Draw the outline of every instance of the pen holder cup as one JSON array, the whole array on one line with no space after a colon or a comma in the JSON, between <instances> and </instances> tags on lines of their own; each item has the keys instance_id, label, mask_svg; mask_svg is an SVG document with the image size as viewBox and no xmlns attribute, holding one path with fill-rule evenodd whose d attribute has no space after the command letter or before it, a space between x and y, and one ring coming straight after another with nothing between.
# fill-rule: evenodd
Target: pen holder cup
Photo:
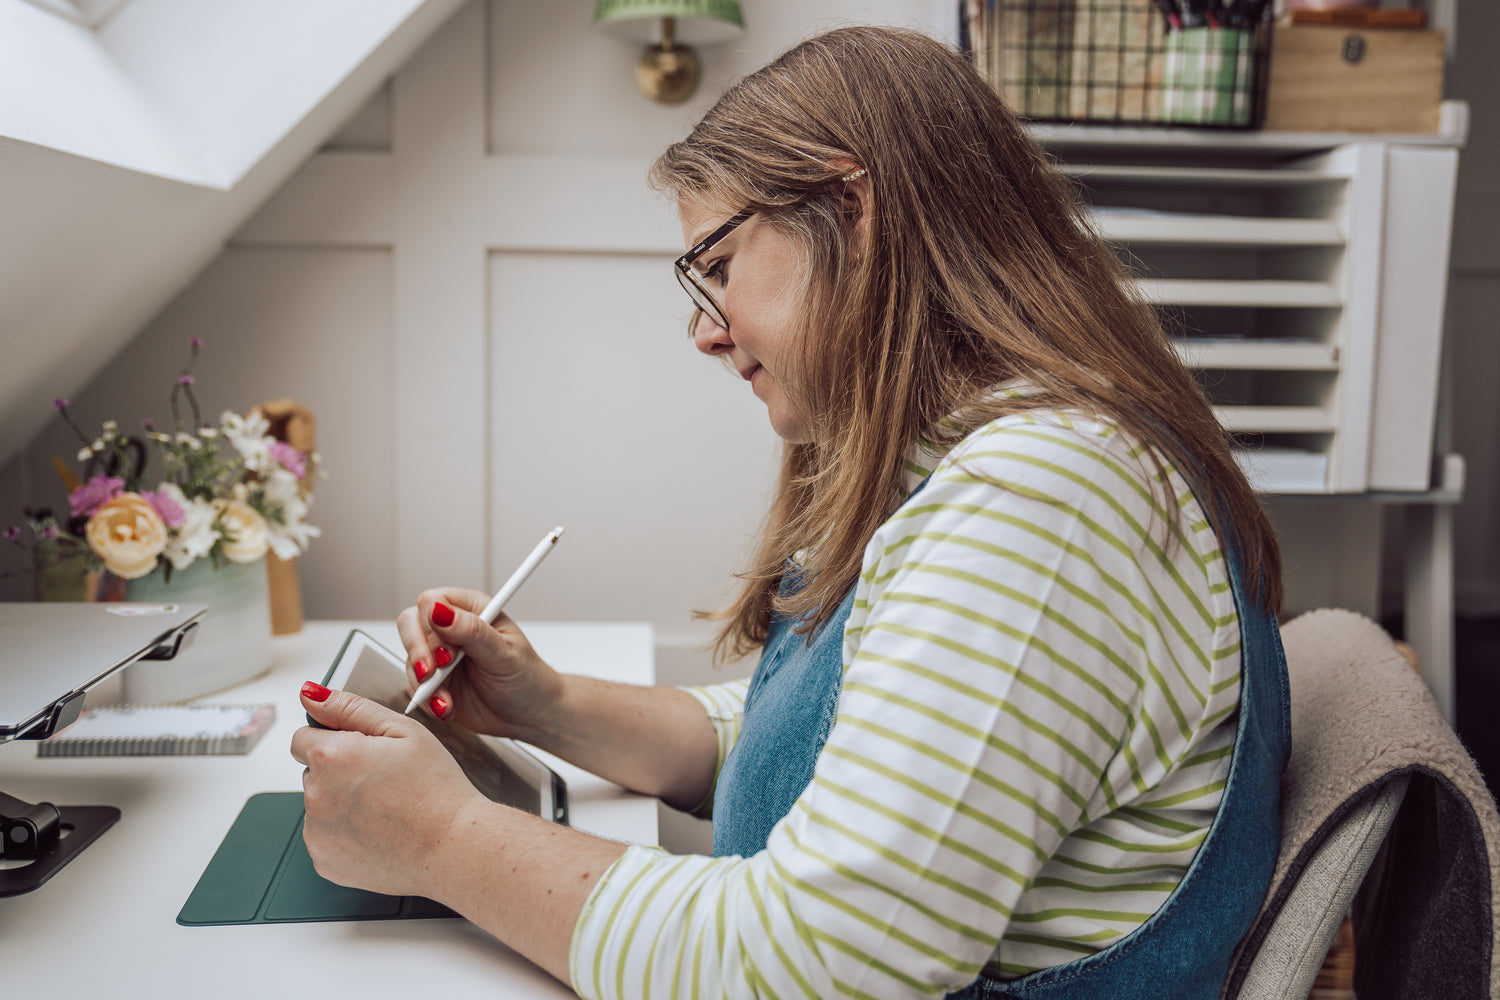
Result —
<instances>
[{"instance_id":1,"label":"pen holder cup","mask_svg":"<svg viewBox=\"0 0 1500 1000\"><path fill-rule=\"evenodd\" d=\"M1254 32L1235 28L1193 27L1168 32L1161 81L1163 116L1167 121L1186 124L1245 126L1251 123L1254 95L1255 53Z\"/></svg>"}]
</instances>

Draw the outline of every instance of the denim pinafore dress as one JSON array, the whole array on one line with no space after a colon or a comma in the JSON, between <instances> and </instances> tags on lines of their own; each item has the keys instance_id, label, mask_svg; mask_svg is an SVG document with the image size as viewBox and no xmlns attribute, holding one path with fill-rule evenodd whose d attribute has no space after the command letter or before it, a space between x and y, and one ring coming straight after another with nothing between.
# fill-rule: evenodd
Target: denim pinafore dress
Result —
<instances>
[{"instance_id":1,"label":"denim pinafore dress","mask_svg":"<svg viewBox=\"0 0 1500 1000\"><path fill-rule=\"evenodd\" d=\"M1243 589L1238 557L1226 546L1231 585L1240 620L1242 669L1239 717L1230 770L1218 812L1181 882L1143 925L1097 953L1009 981L983 977L949 997L964 1000L999 998L1050 1000L1151 997L1155 1000L1215 1000L1226 978L1237 944L1250 927L1271 881L1279 846L1279 780L1290 750L1289 693L1284 654L1275 617L1255 607ZM778 618L772 622L746 698L740 735L720 771L713 806L714 855L750 856L764 849L773 826L786 815L812 778L813 768L833 725L842 684L843 630L854 600L852 589L830 620L810 637L795 630L796 622ZM791 572L782 581L783 591L800 585Z\"/></svg>"}]
</instances>

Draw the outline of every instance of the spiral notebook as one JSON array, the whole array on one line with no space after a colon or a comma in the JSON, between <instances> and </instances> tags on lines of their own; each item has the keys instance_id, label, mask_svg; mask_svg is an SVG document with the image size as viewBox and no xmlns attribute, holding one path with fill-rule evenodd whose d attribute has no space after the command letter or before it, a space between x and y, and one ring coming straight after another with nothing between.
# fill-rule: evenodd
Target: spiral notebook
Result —
<instances>
[{"instance_id":1,"label":"spiral notebook","mask_svg":"<svg viewBox=\"0 0 1500 1000\"><path fill-rule=\"evenodd\" d=\"M120 705L85 709L78 720L66 729L36 745L38 757L202 755L248 754L276 719L273 705Z\"/></svg>"}]
</instances>

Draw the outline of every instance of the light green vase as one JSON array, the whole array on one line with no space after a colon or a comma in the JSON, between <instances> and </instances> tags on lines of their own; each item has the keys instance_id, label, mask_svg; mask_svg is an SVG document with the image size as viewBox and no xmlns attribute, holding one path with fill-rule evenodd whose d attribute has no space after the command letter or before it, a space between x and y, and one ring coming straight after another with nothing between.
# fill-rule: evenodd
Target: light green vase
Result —
<instances>
[{"instance_id":1,"label":"light green vase","mask_svg":"<svg viewBox=\"0 0 1500 1000\"><path fill-rule=\"evenodd\" d=\"M216 569L210 559L200 558L185 570L174 572L168 584L160 570L126 584L125 599L132 602L175 603L201 603L209 606L191 645L171 660L140 660L123 671L123 698L130 703L179 702L223 689L263 674L271 668L271 633L269 595L264 559L245 564L226 563Z\"/></svg>"}]
</instances>

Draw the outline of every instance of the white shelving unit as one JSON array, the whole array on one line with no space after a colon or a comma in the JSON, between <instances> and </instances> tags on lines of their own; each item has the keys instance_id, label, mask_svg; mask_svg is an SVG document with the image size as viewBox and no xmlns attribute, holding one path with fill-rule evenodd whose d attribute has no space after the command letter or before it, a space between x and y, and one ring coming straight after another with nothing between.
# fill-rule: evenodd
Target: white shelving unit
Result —
<instances>
[{"instance_id":1,"label":"white shelving unit","mask_svg":"<svg viewBox=\"0 0 1500 1000\"><path fill-rule=\"evenodd\" d=\"M1335 135L1084 126L1033 126L1033 132L1081 187L1098 230L1133 268L1140 294L1161 311L1183 360L1195 371L1225 426L1244 438L1241 463L1260 492L1352 498L1408 506L1406 636L1420 655L1429 684L1450 720L1453 703L1452 505L1462 498L1463 459L1435 449L1444 306L1458 155L1467 133L1467 105L1445 101L1438 134L1417 136Z\"/></svg>"},{"instance_id":2,"label":"white shelving unit","mask_svg":"<svg viewBox=\"0 0 1500 1000\"><path fill-rule=\"evenodd\" d=\"M1184 361L1196 371L1226 426L1246 439L1241 461L1258 489L1268 493L1356 494L1371 491L1425 491L1431 486L1442 320L1457 155L1467 123L1462 104L1445 108L1444 133L1417 137L1211 132L1175 129L1038 126L1033 130L1085 192L1097 229L1133 267L1140 296L1161 309Z\"/></svg>"}]
</instances>

